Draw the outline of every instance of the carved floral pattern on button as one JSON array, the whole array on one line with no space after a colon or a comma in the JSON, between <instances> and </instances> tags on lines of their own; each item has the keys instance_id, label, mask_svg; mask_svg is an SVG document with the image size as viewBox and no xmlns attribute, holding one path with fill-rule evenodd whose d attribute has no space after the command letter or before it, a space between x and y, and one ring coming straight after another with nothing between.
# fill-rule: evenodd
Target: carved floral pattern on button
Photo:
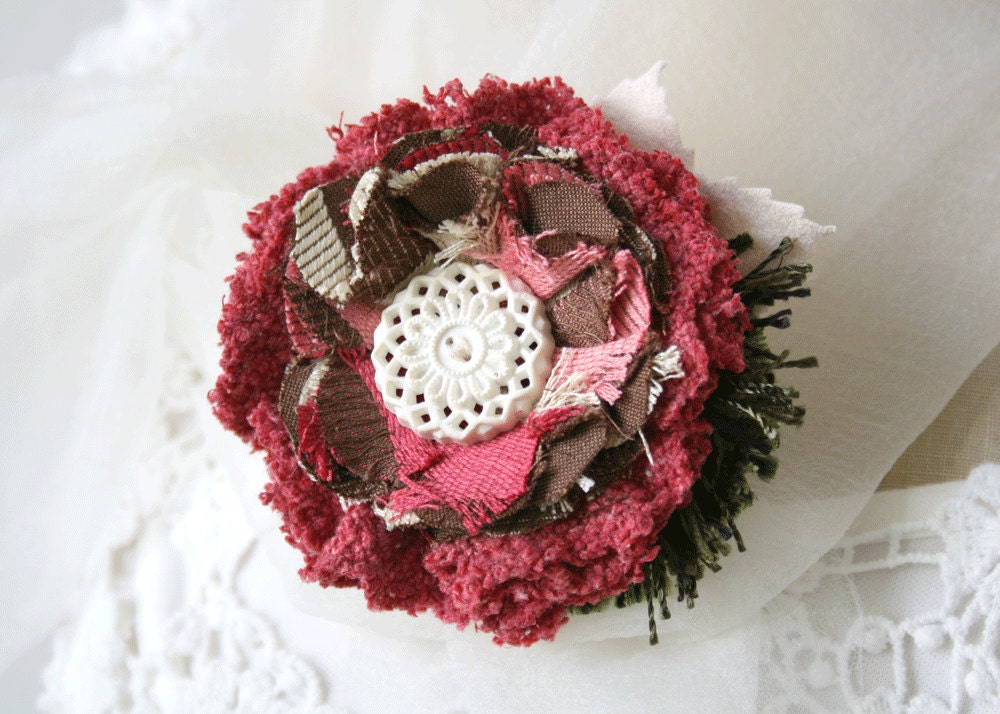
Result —
<instances>
[{"instance_id":1,"label":"carved floral pattern on button","mask_svg":"<svg viewBox=\"0 0 1000 714\"><path fill-rule=\"evenodd\" d=\"M375 380L385 404L404 424L423 437L446 443L472 444L513 428L527 416L541 395L551 369L552 339L543 304L521 285L514 287L502 272L486 265L456 262L414 278L384 311L375 332L372 358L375 368Z\"/></svg>"}]
</instances>

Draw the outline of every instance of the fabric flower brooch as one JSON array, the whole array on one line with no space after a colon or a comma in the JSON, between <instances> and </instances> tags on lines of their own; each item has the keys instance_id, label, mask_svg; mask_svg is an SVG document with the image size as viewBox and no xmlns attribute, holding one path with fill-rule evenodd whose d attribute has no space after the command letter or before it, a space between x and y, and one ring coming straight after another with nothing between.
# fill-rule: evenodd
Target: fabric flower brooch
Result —
<instances>
[{"instance_id":1,"label":"fabric flower brooch","mask_svg":"<svg viewBox=\"0 0 1000 714\"><path fill-rule=\"evenodd\" d=\"M266 453L271 479L261 499L283 513L286 538L306 556L301 577L328 586L362 588L372 609L431 610L444 621L492 632L497 643L526 644L553 637L570 612L583 613L608 603L646 602L655 642L654 604L665 612L669 592L693 604L697 579L740 539L733 518L752 501L747 476L773 477L779 424L801 421L794 390L774 384L775 368L813 364L770 353L761 333L765 326L786 326L787 310L762 318L757 308L807 292L801 286L809 266L782 265L787 239L756 269L741 276L736 256L752 239L720 240L696 178L672 154L641 152L557 78L514 85L489 76L470 94L455 80L419 104L404 99L334 134L337 152L331 164L307 170L249 216L253 252L241 255L220 324L224 371L210 397L223 424Z\"/></svg>"}]
</instances>

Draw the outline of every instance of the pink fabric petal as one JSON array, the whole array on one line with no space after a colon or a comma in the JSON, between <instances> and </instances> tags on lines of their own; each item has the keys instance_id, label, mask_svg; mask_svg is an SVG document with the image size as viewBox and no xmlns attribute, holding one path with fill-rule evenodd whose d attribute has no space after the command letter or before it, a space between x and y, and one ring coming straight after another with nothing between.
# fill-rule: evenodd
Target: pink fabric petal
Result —
<instances>
[{"instance_id":1,"label":"pink fabric petal","mask_svg":"<svg viewBox=\"0 0 1000 714\"><path fill-rule=\"evenodd\" d=\"M445 505L461 514L465 528L473 535L527 492L529 478L540 438L557 424L579 413L582 409L578 407L565 407L533 414L519 426L490 440L467 446L452 444L442 447L440 460L424 472L401 478L406 487L393 492L388 499L390 508L397 514Z\"/></svg>"},{"instance_id":2,"label":"pink fabric petal","mask_svg":"<svg viewBox=\"0 0 1000 714\"><path fill-rule=\"evenodd\" d=\"M555 258L548 258L535 251L533 246L537 238L523 234L517 222L507 217L501 217L498 221L500 244L498 253L470 253L471 257L490 262L510 276L517 277L527 285L534 295L544 301L552 297L585 269L605 257L607 249L598 245L589 245L581 240L577 248Z\"/></svg>"},{"instance_id":3,"label":"pink fabric petal","mask_svg":"<svg viewBox=\"0 0 1000 714\"><path fill-rule=\"evenodd\" d=\"M374 344L374 332L381 319L382 308L365 302L350 301L340 310L340 314L348 324L358 332L364 344L370 349Z\"/></svg>"},{"instance_id":4,"label":"pink fabric petal","mask_svg":"<svg viewBox=\"0 0 1000 714\"><path fill-rule=\"evenodd\" d=\"M613 339L606 343L591 347L576 348L566 347L557 349L553 355L554 371L553 389L570 380L579 380L577 389L595 392L604 402L613 403L621 396L620 386L625 380L637 352L644 342L650 323L650 304L644 285L641 269L629 251L618 251L611 262L616 271L616 280L609 319L609 329Z\"/></svg>"}]
</instances>

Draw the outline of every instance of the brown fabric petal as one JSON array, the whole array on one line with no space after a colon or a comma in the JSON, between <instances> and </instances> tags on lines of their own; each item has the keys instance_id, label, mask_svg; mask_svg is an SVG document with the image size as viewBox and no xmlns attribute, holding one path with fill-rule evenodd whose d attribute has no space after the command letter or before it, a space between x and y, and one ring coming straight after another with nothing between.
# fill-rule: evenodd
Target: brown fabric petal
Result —
<instances>
[{"instance_id":1,"label":"brown fabric petal","mask_svg":"<svg viewBox=\"0 0 1000 714\"><path fill-rule=\"evenodd\" d=\"M589 463L605 444L608 426L607 417L598 411L562 424L544 437L546 441L539 449L538 461L533 472L534 485L530 493L509 508L505 514L485 530L492 535L527 532L564 517L597 491L592 489L586 494L577 484Z\"/></svg>"},{"instance_id":2,"label":"brown fabric petal","mask_svg":"<svg viewBox=\"0 0 1000 714\"><path fill-rule=\"evenodd\" d=\"M590 418L576 424L544 447L540 462L536 468L539 473L538 480L532 495L532 501L539 505L551 505L562 499L583 474L586 467L601 449L605 442L607 427L605 420L600 418Z\"/></svg>"},{"instance_id":3,"label":"brown fabric petal","mask_svg":"<svg viewBox=\"0 0 1000 714\"><path fill-rule=\"evenodd\" d=\"M355 347L360 345L362 341L360 336L321 295L308 287L286 279L284 290L298 317L314 336L331 347Z\"/></svg>"},{"instance_id":4,"label":"brown fabric petal","mask_svg":"<svg viewBox=\"0 0 1000 714\"><path fill-rule=\"evenodd\" d=\"M574 233L543 233L534 240L533 246L536 252L547 258L555 258L565 254L575 249L581 242L581 237Z\"/></svg>"},{"instance_id":5,"label":"brown fabric petal","mask_svg":"<svg viewBox=\"0 0 1000 714\"><path fill-rule=\"evenodd\" d=\"M582 181L575 173L559 163L548 160L523 157L508 163L501 172L499 178L503 195L506 200L507 213L522 223L530 216L529 205L526 192L529 185L545 181L560 182L571 182Z\"/></svg>"},{"instance_id":6,"label":"brown fabric petal","mask_svg":"<svg viewBox=\"0 0 1000 714\"><path fill-rule=\"evenodd\" d=\"M621 244L631 252L643 269L647 291L650 295L651 303L661 311L665 311L672 285L669 267L664 253L644 232L633 226L626 226L621 235Z\"/></svg>"},{"instance_id":7,"label":"brown fabric petal","mask_svg":"<svg viewBox=\"0 0 1000 714\"><path fill-rule=\"evenodd\" d=\"M612 294L615 284L615 274L603 260L588 270L582 279L564 294L551 300L547 307L553 336L558 346L589 347L605 343L610 337L608 323Z\"/></svg>"},{"instance_id":8,"label":"brown fabric petal","mask_svg":"<svg viewBox=\"0 0 1000 714\"><path fill-rule=\"evenodd\" d=\"M336 479L330 482L322 482L341 497L350 500L369 501L376 497L385 495L389 489L388 484L378 481L368 481L360 478L343 467L338 467Z\"/></svg>"},{"instance_id":9,"label":"brown fabric petal","mask_svg":"<svg viewBox=\"0 0 1000 714\"><path fill-rule=\"evenodd\" d=\"M601 199L587 185L560 181L543 181L527 187L525 193L527 203L524 223L529 232L535 234L550 231L565 233L575 233L589 238L603 245L613 245L617 242L621 224Z\"/></svg>"},{"instance_id":10,"label":"brown fabric petal","mask_svg":"<svg viewBox=\"0 0 1000 714\"><path fill-rule=\"evenodd\" d=\"M404 225L394 210L394 201L383 178L372 187L369 199L362 216L355 227L356 237L357 265L361 275L352 279L351 285L358 300L381 301L415 271L434 250L433 244Z\"/></svg>"},{"instance_id":11,"label":"brown fabric petal","mask_svg":"<svg viewBox=\"0 0 1000 714\"><path fill-rule=\"evenodd\" d=\"M632 439L644 425L648 416L649 395L656 344L650 341L637 355L621 388L621 395L615 403L607 407L608 414L619 432L625 438Z\"/></svg>"},{"instance_id":12,"label":"brown fabric petal","mask_svg":"<svg viewBox=\"0 0 1000 714\"><path fill-rule=\"evenodd\" d=\"M463 129L458 128L450 129L436 129L406 134L395 141L379 163L385 168L394 168L407 156L416 150L446 141L446 137L462 134Z\"/></svg>"},{"instance_id":13,"label":"brown fabric petal","mask_svg":"<svg viewBox=\"0 0 1000 714\"><path fill-rule=\"evenodd\" d=\"M425 526L430 532L432 537L437 541L442 542L467 536L468 532L463 525L461 516L458 512L446 507L435 509L419 509L414 514L420 519L421 525Z\"/></svg>"},{"instance_id":14,"label":"brown fabric petal","mask_svg":"<svg viewBox=\"0 0 1000 714\"><path fill-rule=\"evenodd\" d=\"M316 365L315 361L291 362L286 368L279 394L279 412L293 444L297 449L299 439L298 418L298 408L303 388Z\"/></svg>"},{"instance_id":15,"label":"brown fabric petal","mask_svg":"<svg viewBox=\"0 0 1000 714\"><path fill-rule=\"evenodd\" d=\"M446 219L454 219L464 215L476 208L486 188L487 180L474 166L463 160L454 160L435 167L422 177L404 194L404 198L424 220L435 225Z\"/></svg>"},{"instance_id":16,"label":"brown fabric petal","mask_svg":"<svg viewBox=\"0 0 1000 714\"><path fill-rule=\"evenodd\" d=\"M546 524L565 518L578 504L576 502L564 509L553 509L543 510L534 504L530 504L518 510L512 509L511 515L500 517L483 530L484 533L495 536L530 532Z\"/></svg>"},{"instance_id":17,"label":"brown fabric petal","mask_svg":"<svg viewBox=\"0 0 1000 714\"><path fill-rule=\"evenodd\" d=\"M500 145L506 151L515 156L535 151L538 145L537 132L533 127L488 122L479 126L481 130L490 134Z\"/></svg>"},{"instance_id":18,"label":"brown fabric petal","mask_svg":"<svg viewBox=\"0 0 1000 714\"><path fill-rule=\"evenodd\" d=\"M372 394L360 376L335 355L330 360L328 370L319 383L316 398L324 438L345 467L363 481L386 485L395 479L398 467L387 425Z\"/></svg>"},{"instance_id":19,"label":"brown fabric petal","mask_svg":"<svg viewBox=\"0 0 1000 714\"><path fill-rule=\"evenodd\" d=\"M646 284L652 303L662 311L665 310L672 284L669 267L662 249L640 229L635 225L632 208L622 196L611 192L607 197L607 206L622 221L623 227L620 236L621 244L631 252L643 269Z\"/></svg>"},{"instance_id":20,"label":"brown fabric petal","mask_svg":"<svg viewBox=\"0 0 1000 714\"><path fill-rule=\"evenodd\" d=\"M598 492L619 479L629 477L632 473L633 463L642 450L642 444L637 438L613 447L600 451L588 467L585 473L597 483L591 493Z\"/></svg>"}]
</instances>

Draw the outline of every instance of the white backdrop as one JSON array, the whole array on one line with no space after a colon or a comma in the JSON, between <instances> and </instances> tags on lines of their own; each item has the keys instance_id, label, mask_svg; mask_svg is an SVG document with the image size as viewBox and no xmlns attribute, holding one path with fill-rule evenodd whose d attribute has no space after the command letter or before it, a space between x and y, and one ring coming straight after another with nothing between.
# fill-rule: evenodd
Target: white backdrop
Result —
<instances>
[{"instance_id":1,"label":"white backdrop","mask_svg":"<svg viewBox=\"0 0 1000 714\"><path fill-rule=\"evenodd\" d=\"M622 79L640 75L660 58L669 60L661 81L700 175L737 176L744 186L770 186L778 198L804 204L813 219L838 226L838 233L817 246L814 298L794 307L794 350L821 357L822 370L793 375L810 410L806 427L784 437L782 472L740 525L751 552L727 560L724 572L705 581L697 610L666 625L663 640L704 639L745 622L840 538L887 470L1000 338L1000 249L995 220L1000 184L1000 13L992 3L441 3L130 2L123 20L84 40L56 73L13 76L0 86L0 225L4 352L4 470L0 494L5 623L0 671L67 618L114 572L115 536L156 517L161 492L148 474L152 456L177 433L164 419L164 401L181 359L198 370L186 394L203 395L216 370L214 324L233 254L242 247L241 213L294 177L296 170L330 159L325 125L355 120L380 104L460 76L470 86L488 71L513 80L559 73L587 100L605 95ZM294 571L294 556L276 537L271 516L254 502L264 469L205 420L199 431L210 435L200 452L225 465L250 527L286 566L257 573L278 583ZM386 634L414 624L380 616L313 589L297 605L330 621L365 622ZM635 612L570 623L567 641L632 634ZM420 635L448 642L456 635L434 622L417 621ZM655 656L676 663L684 658L667 644ZM544 645L522 660L538 665Z\"/></svg>"}]
</instances>

